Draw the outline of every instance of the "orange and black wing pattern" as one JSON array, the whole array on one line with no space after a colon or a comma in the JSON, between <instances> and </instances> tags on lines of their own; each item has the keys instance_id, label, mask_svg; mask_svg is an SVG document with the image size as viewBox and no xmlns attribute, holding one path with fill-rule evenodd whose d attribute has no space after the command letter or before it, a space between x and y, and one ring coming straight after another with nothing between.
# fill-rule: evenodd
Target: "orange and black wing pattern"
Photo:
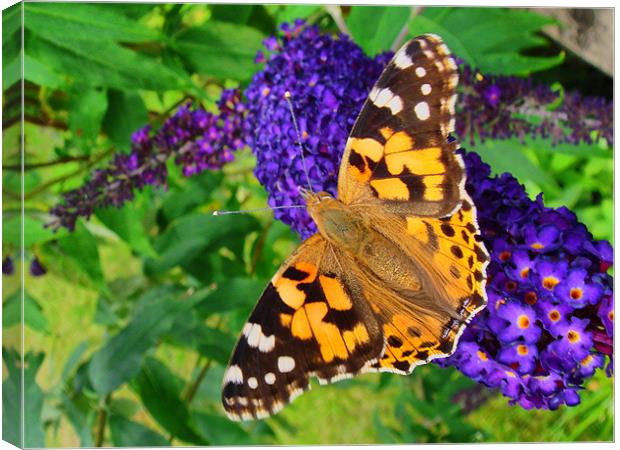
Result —
<instances>
[{"instance_id":1,"label":"orange and black wing pattern","mask_svg":"<svg viewBox=\"0 0 620 450\"><path fill-rule=\"evenodd\" d=\"M458 76L456 64L448 49L437 35L424 35L410 41L397 52L376 83L364 105L347 142L340 168L338 198L345 204L365 204L376 200L396 212L414 212L417 216L438 217L448 215L457 209L464 192L464 171L461 157L455 153L456 143L448 141L448 134L454 130L454 114Z\"/></svg>"},{"instance_id":2,"label":"orange and black wing pattern","mask_svg":"<svg viewBox=\"0 0 620 450\"><path fill-rule=\"evenodd\" d=\"M358 374L364 366L377 360L380 356L384 345L380 327L361 291L361 286L352 274L345 272L333 249L317 234L304 242L275 275L263 293L244 327L224 377L222 393L222 401L227 415L233 420L246 420L266 417L275 413L309 387L309 378L314 375L322 383L332 382Z\"/></svg>"}]
</instances>

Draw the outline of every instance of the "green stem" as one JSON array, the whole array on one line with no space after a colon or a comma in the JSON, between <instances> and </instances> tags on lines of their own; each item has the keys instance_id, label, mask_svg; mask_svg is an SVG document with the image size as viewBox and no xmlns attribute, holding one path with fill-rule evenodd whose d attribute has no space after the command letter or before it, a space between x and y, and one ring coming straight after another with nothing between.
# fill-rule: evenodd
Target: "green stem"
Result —
<instances>
[{"instance_id":1,"label":"green stem","mask_svg":"<svg viewBox=\"0 0 620 450\"><path fill-rule=\"evenodd\" d=\"M111 398L111 394L108 394L103 400L99 408L99 411L95 433L95 447L102 447L105 435L105 430L107 419L107 407Z\"/></svg>"},{"instance_id":2,"label":"green stem","mask_svg":"<svg viewBox=\"0 0 620 450\"><path fill-rule=\"evenodd\" d=\"M25 171L40 168L48 167L69 162L86 161L90 160L91 156L67 156L55 160L38 163L24 164L23 168ZM19 164L12 165L3 165L2 168L3 170L16 171L21 171L23 167Z\"/></svg>"}]
</instances>

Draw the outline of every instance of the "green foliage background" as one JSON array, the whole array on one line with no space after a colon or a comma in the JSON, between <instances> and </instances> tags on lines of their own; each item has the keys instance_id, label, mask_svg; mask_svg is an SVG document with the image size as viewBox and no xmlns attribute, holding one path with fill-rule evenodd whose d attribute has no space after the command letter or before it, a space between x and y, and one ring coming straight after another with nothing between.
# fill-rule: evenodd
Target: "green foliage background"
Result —
<instances>
[{"instance_id":1,"label":"green foliage background","mask_svg":"<svg viewBox=\"0 0 620 450\"><path fill-rule=\"evenodd\" d=\"M90 221L80 221L74 233L46 230L47 212L63 192L81 185L89 171L109 160L113 152L129 152L131 133L148 122L157 127L179 104L191 98L212 109L223 87L245 86L260 67L252 62L263 38L275 32L278 23L302 17L328 31L337 31L333 7L306 5L236 5L64 4L28 3L24 5L25 126L25 218L20 218L20 51L21 4L3 11L3 255L18 256L22 223L25 231L25 252L14 276L3 276L3 439L19 444L20 334L20 264L25 269L25 446L96 446L451 442L611 440L613 430L612 381L599 373L589 382L580 406L555 411L527 411L511 406L499 394L479 388L455 370L423 365L410 377L368 375L310 391L270 420L244 424L227 421L219 405L220 380L235 339L267 280L298 242L289 229L268 215L212 217L211 210L262 207L267 195L252 175L254 160L248 148L221 171L186 178L171 164L168 191L147 189L121 209L99 210ZM340 10L354 40L370 55L389 49L403 28L411 36L426 32L438 32L457 55L486 73L544 76L551 67L559 83L572 88L570 75L562 71L565 53L553 48L539 32L551 20L528 11L487 8L424 8L421 12L407 8L353 6ZM612 151L606 144L555 147L541 139L526 142L489 140L474 147L498 174L509 169L533 196L542 191L549 206L569 206L598 239L612 239ZM45 276L33 278L26 270L35 254L49 271ZM481 399L481 406L465 413L459 398Z\"/></svg>"}]
</instances>

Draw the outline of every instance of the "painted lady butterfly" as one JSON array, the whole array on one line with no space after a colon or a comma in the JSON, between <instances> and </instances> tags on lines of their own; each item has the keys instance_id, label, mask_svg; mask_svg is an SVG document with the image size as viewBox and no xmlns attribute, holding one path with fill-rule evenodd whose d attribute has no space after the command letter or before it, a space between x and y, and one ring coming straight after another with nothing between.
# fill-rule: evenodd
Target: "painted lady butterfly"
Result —
<instances>
[{"instance_id":1,"label":"painted lady butterfly","mask_svg":"<svg viewBox=\"0 0 620 450\"><path fill-rule=\"evenodd\" d=\"M409 374L416 365L451 354L467 322L486 305L485 284L488 255L479 238L475 207L465 190L465 166L448 134L453 131L458 69L446 45L435 35L423 35L408 42L394 56L371 91L347 141L339 173L337 200L328 194L303 191L308 210L320 231L303 242L281 267L263 293L243 330L224 376L222 398L227 416L237 420L264 418L276 412L308 388L311 375L324 384L363 373L382 371Z\"/></svg>"}]
</instances>

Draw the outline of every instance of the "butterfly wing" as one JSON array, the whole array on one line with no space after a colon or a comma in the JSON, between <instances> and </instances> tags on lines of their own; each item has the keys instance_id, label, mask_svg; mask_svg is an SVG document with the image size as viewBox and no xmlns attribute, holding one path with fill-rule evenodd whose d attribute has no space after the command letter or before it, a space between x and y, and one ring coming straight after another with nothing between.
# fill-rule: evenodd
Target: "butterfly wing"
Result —
<instances>
[{"instance_id":1,"label":"butterfly wing","mask_svg":"<svg viewBox=\"0 0 620 450\"><path fill-rule=\"evenodd\" d=\"M383 326L386 348L381 360L368 366L367 370L375 370L408 373L417 365L435 358L451 354L465 325L486 303L485 284L488 255L480 240L475 207L464 189L465 173L462 159L455 151L458 145L448 137L454 128L454 109L458 76L456 64L448 49L437 35L424 35L410 41L397 52L373 88L354 126L343 156L339 174L339 200L366 217L374 230L392 240L393 244L412 258L419 269L421 290L392 296L381 284L373 285L372 278L364 287Z\"/></svg>"},{"instance_id":2,"label":"butterfly wing","mask_svg":"<svg viewBox=\"0 0 620 450\"><path fill-rule=\"evenodd\" d=\"M309 387L309 377L315 375L323 384L352 376L379 358L384 347L381 328L364 296L361 284L353 272L344 269L352 263L318 235L314 235L302 243L300 247L282 266L264 291L243 330L225 374L222 391L222 400L226 413L231 419L242 420L266 417L276 412Z\"/></svg>"},{"instance_id":3,"label":"butterfly wing","mask_svg":"<svg viewBox=\"0 0 620 450\"><path fill-rule=\"evenodd\" d=\"M417 365L452 354L464 329L478 311L484 308L487 302L485 289L488 255L479 235L474 208L469 199L465 197L460 208L453 215L442 218L409 217L405 220L388 216L379 212L370 216L375 230L386 236L398 236L393 244L412 257L419 269L420 283L421 288L417 291L388 296L375 293L384 290L371 283L364 288L382 325L387 346L380 361L368 365L367 371L386 371L407 374Z\"/></svg>"},{"instance_id":4,"label":"butterfly wing","mask_svg":"<svg viewBox=\"0 0 620 450\"><path fill-rule=\"evenodd\" d=\"M418 216L438 217L450 214L457 208L464 192L464 171L461 157L455 154L456 144L448 141L448 134L454 129L454 109L458 79L457 66L448 49L437 35L423 35L408 42L397 52L372 89L353 128L345 148L339 173L338 199L346 204L372 204L380 202L383 206L396 212L413 213Z\"/></svg>"}]
</instances>

